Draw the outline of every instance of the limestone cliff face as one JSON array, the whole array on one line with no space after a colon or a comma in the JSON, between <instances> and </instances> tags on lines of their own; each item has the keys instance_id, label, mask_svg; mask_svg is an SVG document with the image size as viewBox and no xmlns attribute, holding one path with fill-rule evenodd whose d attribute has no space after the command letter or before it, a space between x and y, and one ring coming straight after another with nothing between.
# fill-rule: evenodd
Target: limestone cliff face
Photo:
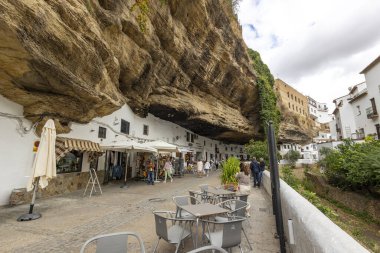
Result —
<instances>
[{"instance_id":1,"label":"limestone cliff face","mask_svg":"<svg viewBox=\"0 0 380 253\"><path fill-rule=\"evenodd\" d=\"M287 109L287 107L281 104L281 101L279 101L279 105L281 112L281 120L278 137L278 143L288 143L307 144L312 142L312 139L318 135L318 129L315 124L311 119L302 119L296 114Z\"/></svg>"},{"instance_id":2,"label":"limestone cliff face","mask_svg":"<svg viewBox=\"0 0 380 253\"><path fill-rule=\"evenodd\" d=\"M95 117L110 114L126 103L140 116L145 116L149 112L161 118L177 123L198 133L217 139L243 143L257 136L259 126L258 119L257 92L255 82L256 78L249 61L239 26L225 1L213 0L184 0L148 1L147 21L143 21L140 8L131 9L135 1L113 0L48 0L20 1L6 0L0 2L0 94L24 106L26 116L34 121L42 117L55 117L68 132L68 123L72 121L86 123ZM145 31L140 30L142 22L146 27Z\"/></svg>"}]
</instances>

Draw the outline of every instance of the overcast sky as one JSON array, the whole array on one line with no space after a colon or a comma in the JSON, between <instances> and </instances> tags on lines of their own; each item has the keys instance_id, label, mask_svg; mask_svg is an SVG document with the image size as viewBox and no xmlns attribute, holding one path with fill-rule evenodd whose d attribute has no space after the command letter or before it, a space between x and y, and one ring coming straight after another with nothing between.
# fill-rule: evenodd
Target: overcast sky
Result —
<instances>
[{"instance_id":1,"label":"overcast sky","mask_svg":"<svg viewBox=\"0 0 380 253\"><path fill-rule=\"evenodd\" d=\"M329 111L332 112L333 108L332 100L348 93L349 87L365 80L363 75L359 73L380 54L380 0L241 0L238 16L243 29L243 36L247 45L260 53L263 60L269 67L274 76L283 80L304 94L309 95L320 102L327 102L329 106Z\"/></svg>"}]
</instances>

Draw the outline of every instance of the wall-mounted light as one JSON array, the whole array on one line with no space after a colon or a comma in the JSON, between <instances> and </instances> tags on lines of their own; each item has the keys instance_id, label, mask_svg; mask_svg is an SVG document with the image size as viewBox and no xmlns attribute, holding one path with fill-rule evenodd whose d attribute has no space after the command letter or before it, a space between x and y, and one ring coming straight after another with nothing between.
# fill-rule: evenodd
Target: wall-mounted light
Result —
<instances>
[{"instance_id":1,"label":"wall-mounted light","mask_svg":"<svg viewBox=\"0 0 380 253\"><path fill-rule=\"evenodd\" d=\"M94 132L96 130L92 129L91 128L90 132Z\"/></svg>"},{"instance_id":2,"label":"wall-mounted light","mask_svg":"<svg viewBox=\"0 0 380 253\"><path fill-rule=\"evenodd\" d=\"M118 136L116 133L115 138Z\"/></svg>"}]
</instances>

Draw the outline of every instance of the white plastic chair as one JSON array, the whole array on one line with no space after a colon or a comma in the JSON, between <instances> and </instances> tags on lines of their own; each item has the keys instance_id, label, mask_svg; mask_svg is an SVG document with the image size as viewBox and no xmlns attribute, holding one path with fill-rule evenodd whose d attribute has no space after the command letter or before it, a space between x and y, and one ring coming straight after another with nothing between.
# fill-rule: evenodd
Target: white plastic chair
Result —
<instances>
[{"instance_id":1,"label":"white plastic chair","mask_svg":"<svg viewBox=\"0 0 380 253\"><path fill-rule=\"evenodd\" d=\"M222 248L218 247L219 246L210 245L208 246L204 246L193 250L186 253L197 253L207 251L208 253L211 249L213 251L211 252L227 253L228 253L227 251Z\"/></svg>"},{"instance_id":2,"label":"white plastic chair","mask_svg":"<svg viewBox=\"0 0 380 253\"><path fill-rule=\"evenodd\" d=\"M146 253L145 248L142 240L139 235L133 232L121 232L119 233L115 233L100 235L91 238L85 242L80 251L80 253L84 253L87 247L88 248L94 241L96 245L96 253L124 253L128 252L128 237L133 237L137 239L140 249L139 253ZM136 252L135 248L133 252Z\"/></svg>"},{"instance_id":3,"label":"white plastic chair","mask_svg":"<svg viewBox=\"0 0 380 253\"><path fill-rule=\"evenodd\" d=\"M163 239L167 242L171 244L175 244L176 248L175 253L177 253L180 245L187 237L192 237L191 228L190 224L188 229L185 224L188 224L188 221L193 221L193 220L178 218L173 218L174 212L168 211L154 211L156 232L158 239L157 243L155 246L153 253L155 253L159 244L160 240Z\"/></svg>"}]
</instances>

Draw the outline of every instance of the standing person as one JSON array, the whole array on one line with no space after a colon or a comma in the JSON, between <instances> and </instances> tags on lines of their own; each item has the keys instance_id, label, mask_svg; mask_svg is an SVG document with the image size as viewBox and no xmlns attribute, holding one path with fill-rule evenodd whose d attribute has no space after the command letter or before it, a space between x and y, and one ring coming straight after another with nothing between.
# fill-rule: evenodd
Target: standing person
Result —
<instances>
[{"instance_id":1,"label":"standing person","mask_svg":"<svg viewBox=\"0 0 380 253\"><path fill-rule=\"evenodd\" d=\"M253 178L253 183L254 183L253 187L256 187L258 184L259 174L260 170L259 165L255 157L254 156L250 164L250 167Z\"/></svg>"},{"instance_id":2,"label":"standing person","mask_svg":"<svg viewBox=\"0 0 380 253\"><path fill-rule=\"evenodd\" d=\"M172 183L173 181L173 179L171 173L173 168L171 160L171 158L167 158L165 161L164 168L163 167L165 174L165 178L164 183L166 183L167 177L170 177Z\"/></svg>"},{"instance_id":3,"label":"standing person","mask_svg":"<svg viewBox=\"0 0 380 253\"><path fill-rule=\"evenodd\" d=\"M249 171L250 167L248 164L244 164L242 163L243 164L241 172L237 173L235 177L238 179L239 186L239 190L240 194L245 195L249 195L251 191L250 184L250 178ZM249 211L250 207L250 206L249 202L246 209L246 216L249 217L250 217Z\"/></svg>"},{"instance_id":4,"label":"standing person","mask_svg":"<svg viewBox=\"0 0 380 253\"><path fill-rule=\"evenodd\" d=\"M209 161L205 161L204 168L207 178L209 176L210 164L210 162Z\"/></svg>"},{"instance_id":5,"label":"standing person","mask_svg":"<svg viewBox=\"0 0 380 253\"><path fill-rule=\"evenodd\" d=\"M259 164L259 168L260 168L259 172L258 187L260 187L262 179L262 176L265 169L265 163L263 158L260 158L259 161L260 161Z\"/></svg>"},{"instance_id":6,"label":"standing person","mask_svg":"<svg viewBox=\"0 0 380 253\"><path fill-rule=\"evenodd\" d=\"M198 160L197 165L197 172L198 176L201 176L203 173L203 164L202 160Z\"/></svg>"},{"instance_id":7,"label":"standing person","mask_svg":"<svg viewBox=\"0 0 380 253\"><path fill-rule=\"evenodd\" d=\"M237 173L235 177L238 179L239 187L239 191L243 194L249 194L251 190L250 187L250 181L249 166L250 165L246 164L241 163L243 164L241 172Z\"/></svg>"},{"instance_id":8,"label":"standing person","mask_svg":"<svg viewBox=\"0 0 380 253\"><path fill-rule=\"evenodd\" d=\"M219 160L217 159L215 161L215 165L217 171L219 168Z\"/></svg>"},{"instance_id":9,"label":"standing person","mask_svg":"<svg viewBox=\"0 0 380 253\"><path fill-rule=\"evenodd\" d=\"M150 184L154 185L154 165L152 161L150 160L147 161L148 179L148 182L147 180L148 185Z\"/></svg>"}]
</instances>

